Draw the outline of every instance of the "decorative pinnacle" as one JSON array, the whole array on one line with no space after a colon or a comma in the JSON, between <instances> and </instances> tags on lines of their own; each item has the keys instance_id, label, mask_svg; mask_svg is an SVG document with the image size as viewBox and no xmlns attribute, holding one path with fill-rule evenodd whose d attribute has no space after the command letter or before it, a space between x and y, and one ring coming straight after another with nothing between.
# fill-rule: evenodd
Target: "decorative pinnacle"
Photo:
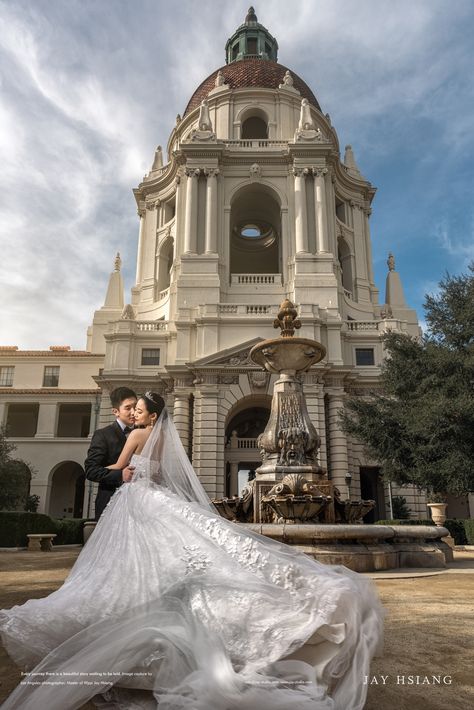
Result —
<instances>
[{"instance_id":1,"label":"decorative pinnacle","mask_svg":"<svg viewBox=\"0 0 474 710\"><path fill-rule=\"evenodd\" d=\"M285 299L280 306L280 308L277 319L274 322L274 328L281 327L281 337L293 337L295 330L301 328L301 321L296 318L297 314L297 310L291 301Z\"/></svg>"},{"instance_id":2,"label":"decorative pinnacle","mask_svg":"<svg viewBox=\"0 0 474 710\"><path fill-rule=\"evenodd\" d=\"M395 258L394 256L390 251L388 256L387 263L387 264L389 271L395 271Z\"/></svg>"},{"instance_id":3,"label":"decorative pinnacle","mask_svg":"<svg viewBox=\"0 0 474 710\"><path fill-rule=\"evenodd\" d=\"M114 268L116 272L120 272L122 263L121 257L119 252L117 252L114 263Z\"/></svg>"},{"instance_id":4,"label":"decorative pinnacle","mask_svg":"<svg viewBox=\"0 0 474 710\"><path fill-rule=\"evenodd\" d=\"M248 11L245 21L246 24L252 23L256 23L258 22L254 7L252 6L251 6Z\"/></svg>"}]
</instances>

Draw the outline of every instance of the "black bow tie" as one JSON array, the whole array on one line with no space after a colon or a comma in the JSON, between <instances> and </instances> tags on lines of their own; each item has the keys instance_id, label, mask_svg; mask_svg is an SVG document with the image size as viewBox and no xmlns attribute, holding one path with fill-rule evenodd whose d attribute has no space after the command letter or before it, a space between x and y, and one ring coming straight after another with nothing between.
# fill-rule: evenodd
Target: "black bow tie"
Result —
<instances>
[{"instance_id":1,"label":"black bow tie","mask_svg":"<svg viewBox=\"0 0 474 710\"><path fill-rule=\"evenodd\" d=\"M126 426L123 430L125 435L129 434L133 429L133 427Z\"/></svg>"}]
</instances>

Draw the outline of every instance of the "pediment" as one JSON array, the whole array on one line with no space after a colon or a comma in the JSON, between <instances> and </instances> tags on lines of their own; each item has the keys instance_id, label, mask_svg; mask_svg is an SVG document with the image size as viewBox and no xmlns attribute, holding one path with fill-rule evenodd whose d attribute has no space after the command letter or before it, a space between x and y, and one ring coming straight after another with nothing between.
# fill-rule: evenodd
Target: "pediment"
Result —
<instances>
[{"instance_id":1,"label":"pediment","mask_svg":"<svg viewBox=\"0 0 474 710\"><path fill-rule=\"evenodd\" d=\"M264 337L257 337L250 340L227 349L218 352L195 361L186 365L192 369L204 367L259 367L249 359L249 353L253 346L263 341Z\"/></svg>"}]
</instances>

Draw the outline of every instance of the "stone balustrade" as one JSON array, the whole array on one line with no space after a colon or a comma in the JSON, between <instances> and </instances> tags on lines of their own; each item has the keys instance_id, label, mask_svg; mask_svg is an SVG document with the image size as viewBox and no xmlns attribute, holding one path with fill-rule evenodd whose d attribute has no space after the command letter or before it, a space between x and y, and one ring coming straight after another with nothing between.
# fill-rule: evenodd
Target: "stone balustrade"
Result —
<instances>
[{"instance_id":1,"label":"stone balustrade","mask_svg":"<svg viewBox=\"0 0 474 710\"><path fill-rule=\"evenodd\" d=\"M262 305L258 304L218 304L218 312L220 316L235 316L239 317L246 316L272 316L277 314L277 307L271 304L266 304Z\"/></svg>"},{"instance_id":2,"label":"stone balustrade","mask_svg":"<svg viewBox=\"0 0 474 710\"><path fill-rule=\"evenodd\" d=\"M276 285L280 286L282 283L282 274L274 274L266 273L264 274L232 274L231 281L232 286L239 285L269 285L271 286Z\"/></svg>"},{"instance_id":3,"label":"stone balustrade","mask_svg":"<svg viewBox=\"0 0 474 710\"><path fill-rule=\"evenodd\" d=\"M169 325L168 321L136 321L134 324L136 332L146 332L167 331Z\"/></svg>"},{"instance_id":4,"label":"stone balustrade","mask_svg":"<svg viewBox=\"0 0 474 710\"><path fill-rule=\"evenodd\" d=\"M239 140L231 140L225 141L226 148L235 149L256 149L260 150L265 149L281 149L288 146L288 141L280 140L258 139L241 139Z\"/></svg>"}]
</instances>

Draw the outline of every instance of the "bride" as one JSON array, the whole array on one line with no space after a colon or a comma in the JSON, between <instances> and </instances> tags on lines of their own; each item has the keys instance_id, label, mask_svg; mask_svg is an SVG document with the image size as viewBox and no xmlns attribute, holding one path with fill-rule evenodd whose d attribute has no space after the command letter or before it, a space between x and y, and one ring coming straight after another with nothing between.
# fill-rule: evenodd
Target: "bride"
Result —
<instances>
[{"instance_id":1,"label":"bride","mask_svg":"<svg viewBox=\"0 0 474 710\"><path fill-rule=\"evenodd\" d=\"M148 391L137 403L136 424L142 427L131 432L119 460L112 468L123 468L129 461L135 468L131 482L122 484L112 498L63 585L50 595L0 612L0 632L7 651L17 664L29 672L1 707L5 710L74 710L91 699L98 708L188 710L361 710L365 703L370 660L382 647L383 610L370 581L342 566L327 566L284 544L277 543L220 517L208 498L183 449L179 436L160 396Z\"/></svg>"}]
</instances>

